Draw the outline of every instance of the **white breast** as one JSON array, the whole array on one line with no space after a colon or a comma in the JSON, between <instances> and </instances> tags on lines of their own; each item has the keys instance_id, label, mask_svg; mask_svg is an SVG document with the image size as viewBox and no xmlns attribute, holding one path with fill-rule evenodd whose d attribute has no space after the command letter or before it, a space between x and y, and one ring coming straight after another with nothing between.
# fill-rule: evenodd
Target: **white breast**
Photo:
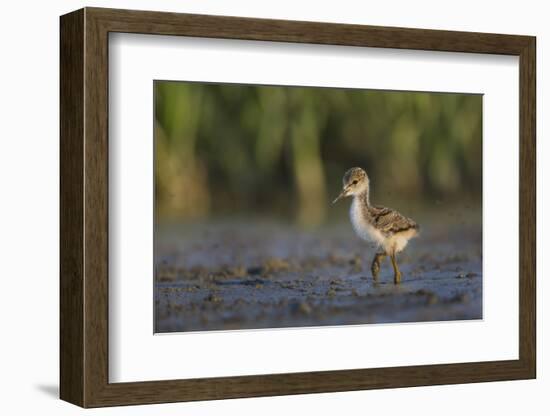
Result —
<instances>
[{"instance_id":1,"label":"white breast","mask_svg":"<svg viewBox=\"0 0 550 416\"><path fill-rule=\"evenodd\" d=\"M359 237L365 240L373 242L383 247L386 239L380 231L376 229L373 225L368 222L363 213L361 205L358 200L354 197L350 210L350 216L351 222L356 233Z\"/></svg>"}]
</instances>

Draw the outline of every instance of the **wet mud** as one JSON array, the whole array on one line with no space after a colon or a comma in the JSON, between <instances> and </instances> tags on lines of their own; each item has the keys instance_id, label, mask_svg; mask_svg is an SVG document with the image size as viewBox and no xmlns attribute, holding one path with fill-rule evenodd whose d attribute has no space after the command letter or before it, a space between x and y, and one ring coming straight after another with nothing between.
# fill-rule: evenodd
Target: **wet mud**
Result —
<instances>
[{"instance_id":1,"label":"wet mud","mask_svg":"<svg viewBox=\"0 0 550 416\"><path fill-rule=\"evenodd\" d=\"M299 230L293 227L279 224L252 223L214 223L190 226L167 224L157 228L155 236L155 293L154 298L155 332L177 332L388 323L482 319L482 249L481 226L475 225L424 227L419 238L414 239L397 259L404 277L400 285L394 285L391 261L384 259L378 281L372 280L370 268L376 247L358 239L353 233L349 224L334 225L312 231Z\"/></svg>"}]
</instances>

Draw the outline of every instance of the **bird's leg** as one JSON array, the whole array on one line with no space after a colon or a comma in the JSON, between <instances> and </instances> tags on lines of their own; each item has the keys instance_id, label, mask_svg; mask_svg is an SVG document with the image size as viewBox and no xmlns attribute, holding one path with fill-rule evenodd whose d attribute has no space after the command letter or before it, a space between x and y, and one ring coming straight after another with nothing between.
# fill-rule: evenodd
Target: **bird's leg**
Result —
<instances>
[{"instance_id":1,"label":"bird's leg","mask_svg":"<svg viewBox=\"0 0 550 416\"><path fill-rule=\"evenodd\" d=\"M394 271L394 284L398 284L401 282L401 278L402 276L396 261L396 255L395 251L393 251L390 256L392 264Z\"/></svg>"},{"instance_id":2,"label":"bird's leg","mask_svg":"<svg viewBox=\"0 0 550 416\"><path fill-rule=\"evenodd\" d=\"M374 280L377 280L378 278L379 273L380 269L380 262L385 258L386 254L381 252L377 253L376 253L371 266L372 275Z\"/></svg>"}]
</instances>

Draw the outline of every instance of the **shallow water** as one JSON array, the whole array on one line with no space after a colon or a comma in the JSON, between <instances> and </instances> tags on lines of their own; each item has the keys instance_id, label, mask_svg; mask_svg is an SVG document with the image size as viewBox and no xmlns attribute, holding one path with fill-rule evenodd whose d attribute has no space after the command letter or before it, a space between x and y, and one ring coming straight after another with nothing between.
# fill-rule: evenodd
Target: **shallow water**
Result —
<instances>
[{"instance_id":1,"label":"shallow water","mask_svg":"<svg viewBox=\"0 0 550 416\"><path fill-rule=\"evenodd\" d=\"M371 278L370 265L376 248L354 236L349 224L333 225L311 231L300 230L288 225L251 221L247 223L225 222L192 225L168 224L156 229L155 264L155 332L169 332L384 323L482 319L482 251L481 226L474 224L424 226L419 238L414 239L397 259L404 277L401 284L394 285L392 268L389 259L384 260L377 283Z\"/></svg>"}]
</instances>

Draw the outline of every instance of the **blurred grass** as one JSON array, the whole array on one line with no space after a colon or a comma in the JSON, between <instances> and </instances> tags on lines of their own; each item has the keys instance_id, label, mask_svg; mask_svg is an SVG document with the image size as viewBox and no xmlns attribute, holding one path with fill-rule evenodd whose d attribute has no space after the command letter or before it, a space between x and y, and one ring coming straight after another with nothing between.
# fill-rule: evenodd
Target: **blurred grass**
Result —
<instances>
[{"instance_id":1,"label":"blurred grass","mask_svg":"<svg viewBox=\"0 0 550 416\"><path fill-rule=\"evenodd\" d=\"M351 166L362 166L370 175L374 195L384 195L384 204L392 200L407 200L426 205L463 199L480 201L482 180L482 95L300 87L262 86L155 81L155 193L157 214L161 218L177 218L183 220L203 219L219 215L282 215L302 225L315 225L326 221L330 200L339 190L343 173Z\"/></svg>"}]
</instances>

